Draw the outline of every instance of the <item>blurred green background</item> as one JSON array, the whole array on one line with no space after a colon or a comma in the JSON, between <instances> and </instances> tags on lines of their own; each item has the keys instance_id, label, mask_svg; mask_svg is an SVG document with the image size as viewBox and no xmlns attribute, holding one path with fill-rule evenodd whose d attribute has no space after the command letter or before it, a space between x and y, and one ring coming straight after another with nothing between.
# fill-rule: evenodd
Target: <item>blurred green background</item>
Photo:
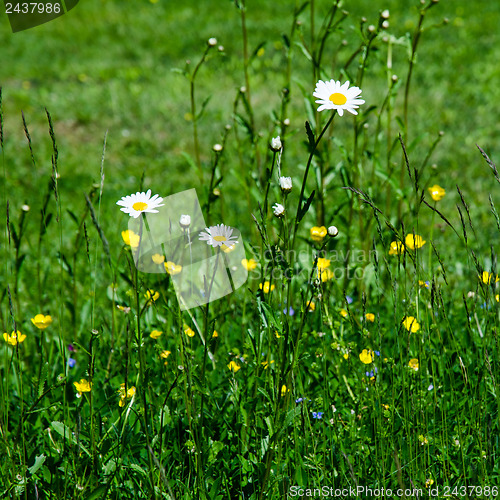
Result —
<instances>
[{"instance_id":1,"label":"blurred green background","mask_svg":"<svg viewBox=\"0 0 500 500\"><path fill-rule=\"evenodd\" d=\"M192 129L189 119L189 81L174 69L185 68L187 60L197 63L209 37L216 37L224 52L212 53L197 78L196 98L199 107L207 97L212 97L199 124L202 159L208 166L213 155L211 146L221 140L225 124L231 123L232 105L239 88L244 84L240 14L233 1L187 1L177 3L161 0L132 3L106 0L98 2L81 2L71 12L45 25L12 35L6 14L0 16L0 41L3 56L0 68L0 82L3 92L5 180L12 210L33 199L33 190L45 185L51 170L51 147L44 107L52 114L59 147L60 188L64 208L83 203L83 194L98 180L103 138L108 130L104 205L110 209L118 197L138 189L140 176L145 169L145 185L164 195L196 186L196 176L186 175L187 162L183 152L193 156ZM487 217L489 210L486 194L494 179L474 146L479 143L493 158L498 157L500 78L500 3L484 0L441 0L428 14L413 76L410 106L410 139L421 138L422 149L416 148L413 157L421 160L440 129L446 133L431 160L436 166L433 179L452 193L458 182L472 206ZM246 4L250 53L264 44L251 63L252 100L262 144L278 132L270 113L279 110L285 61L282 34L290 32L294 2L249 0ZM377 24L381 10L390 9L388 34L403 42L406 34L414 30L418 17L416 1L345 1L341 7L351 13L338 32L332 33L325 51L325 61L333 60L331 78L340 78L339 68L356 48L360 17L365 16L368 24ZM314 87L309 66L299 47L295 47L291 93L288 164L292 171L299 158L304 163L304 150L294 146L304 141L305 104L300 86L312 93ZM377 43L362 89L367 105L379 106L386 87L386 43ZM393 47L393 71L403 82L408 68L407 47L402 43ZM220 188L230 197L239 191L231 176L232 158L229 153L225 159L226 176ZM21 110L25 115L33 141L37 166L33 169L22 127ZM305 42L309 36L309 9L300 15ZM330 1L316 1L318 11L326 14ZM451 207L459 200L456 192L442 202ZM445 18L449 21L444 27L432 29ZM227 201L240 213L238 201ZM401 109L402 90L397 100Z\"/></svg>"}]
</instances>

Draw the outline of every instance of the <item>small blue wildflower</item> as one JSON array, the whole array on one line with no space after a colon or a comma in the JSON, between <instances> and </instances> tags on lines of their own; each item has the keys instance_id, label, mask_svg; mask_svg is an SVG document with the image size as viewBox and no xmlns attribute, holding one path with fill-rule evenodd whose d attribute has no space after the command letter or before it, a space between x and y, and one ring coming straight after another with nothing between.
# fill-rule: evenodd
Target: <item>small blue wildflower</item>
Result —
<instances>
[{"instance_id":1,"label":"small blue wildflower","mask_svg":"<svg viewBox=\"0 0 500 500\"><path fill-rule=\"evenodd\" d=\"M347 305L348 304L352 304L353 300L353 298L349 296L344 297L346 298Z\"/></svg>"},{"instance_id":2,"label":"small blue wildflower","mask_svg":"<svg viewBox=\"0 0 500 500\"><path fill-rule=\"evenodd\" d=\"M303 397L299 398L295 400L296 404L302 403L304 399L302 398Z\"/></svg>"},{"instance_id":3,"label":"small blue wildflower","mask_svg":"<svg viewBox=\"0 0 500 500\"><path fill-rule=\"evenodd\" d=\"M315 419L322 419L323 412L312 412L312 417Z\"/></svg>"},{"instance_id":4,"label":"small blue wildflower","mask_svg":"<svg viewBox=\"0 0 500 500\"><path fill-rule=\"evenodd\" d=\"M283 312L285 315L290 314L288 315L293 316L295 312L293 308L291 306L288 311L287 311L286 307L283 311Z\"/></svg>"},{"instance_id":5,"label":"small blue wildflower","mask_svg":"<svg viewBox=\"0 0 500 500\"><path fill-rule=\"evenodd\" d=\"M378 356L380 356L380 351L375 350L374 353Z\"/></svg>"},{"instance_id":6,"label":"small blue wildflower","mask_svg":"<svg viewBox=\"0 0 500 500\"><path fill-rule=\"evenodd\" d=\"M70 368L73 368L76 364L76 360L70 357L70 359L69 357L67 363Z\"/></svg>"}]
</instances>

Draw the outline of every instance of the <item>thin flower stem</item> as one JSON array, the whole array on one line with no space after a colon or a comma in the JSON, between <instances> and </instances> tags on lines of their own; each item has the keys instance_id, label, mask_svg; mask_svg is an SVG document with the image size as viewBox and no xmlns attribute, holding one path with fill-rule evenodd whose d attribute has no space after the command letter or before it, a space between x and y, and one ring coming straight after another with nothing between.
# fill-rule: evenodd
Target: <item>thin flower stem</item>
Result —
<instances>
[{"instance_id":1,"label":"thin flower stem","mask_svg":"<svg viewBox=\"0 0 500 500\"><path fill-rule=\"evenodd\" d=\"M146 440L148 460L149 464L149 477L151 485L153 497L156 499L155 484L153 473L154 468L151 451L149 432L149 409L146 396L146 388L144 372L144 358L142 348L142 335L140 319L141 313L139 287L139 272L136 266L134 266L134 277L133 275L136 300L136 338L139 361L139 374L140 386L139 390L142 398L143 410L143 417L144 432ZM143 230L143 223L146 219L145 214L142 212L140 220L139 242L141 242ZM138 254L138 259L140 254L141 243L139 243Z\"/></svg>"},{"instance_id":2,"label":"thin flower stem","mask_svg":"<svg viewBox=\"0 0 500 500\"><path fill-rule=\"evenodd\" d=\"M328 128L332 122L336 114L336 110L334 110L329 119L316 140L314 146L311 150L306 166L303 179L297 207L297 213L295 219L294 230L291 248L293 250L295 246L295 241L298 228L299 224L299 216L301 212L302 208L302 204L304 197L304 193L306 185L308 175L314 154L316 151L320 141Z\"/></svg>"}]
</instances>

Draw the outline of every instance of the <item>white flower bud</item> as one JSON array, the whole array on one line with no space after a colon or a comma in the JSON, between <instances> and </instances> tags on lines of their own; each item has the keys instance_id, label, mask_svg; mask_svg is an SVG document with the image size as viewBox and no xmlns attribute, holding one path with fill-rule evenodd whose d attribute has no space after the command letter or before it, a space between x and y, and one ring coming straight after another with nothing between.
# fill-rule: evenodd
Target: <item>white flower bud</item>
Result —
<instances>
[{"instance_id":1,"label":"white flower bud","mask_svg":"<svg viewBox=\"0 0 500 500\"><path fill-rule=\"evenodd\" d=\"M213 150L216 152L218 152L222 151L223 147L222 145L218 143L213 146Z\"/></svg>"},{"instance_id":2,"label":"white flower bud","mask_svg":"<svg viewBox=\"0 0 500 500\"><path fill-rule=\"evenodd\" d=\"M387 9L383 11L382 10L381 17L384 19L388 19L390 17L390 13L388 9Z\"/></svg>"},{"instance_id":3,"label":"white flower bud","mask_svg":"<svg viewBox=\"0 0 500 500\"><path fill-rule=\"evenodd\" d=\"M276 137L271 139L271 149L276 152L282 149L282 145L281 141L280 136L278 136Z\"/></svg>"},{"instance_id":4,"label":"white flower bud","mask_svg":"<svg viewBox=\"0 0 500 500\"><path fill-rule=\"evenodd\" d=\"M330 226L327 231L328 231L328 235L331 237L335 237L337 236L339 231L338 230L335 226Z\"/></svg>"},{"instance_id":5,"label":"white flower bud","mask_svg":"<svg viewBox=\"0 0 500 500\"><path fill-rule=\"evenodd\" d=\"M285 209L283 205L277 203L271 208L273 208L273 212L276 217L280 218L284 215L285 211Z\"/></svg>"},{"instance_id":6,"label":"white flower bud","mask_svg":"<svg viewBox=\"0 0 500 500\"><path fill-rule=\"evenodd\" d=\"M181 215L179 223L182 228L186 228L190 226L191 223L191 219L190 215L183 215L185 214Z\"/></svg>"},{"instance_id":7,"label":"white flower bud","mask_svg":"<svg viewBox=\"0 0 500 500\"><path fill-rule=\"evenodd\" d=\"M287 193L291 192L292 188L292 181L291 177L285 177L283 176L279 178L279 182L282 192Z\"/></svg>"},{"instance_id":8,"label":"white flower bud","mask_svg":"<svg viewBox=\"0 0 500 500\"><path fill-rule=\"evenodd\" d=\"M217 45L217 39L214 37L213 37L208 40L208 45L213 47L213 46Z\"/></svg>"}]
</instances>

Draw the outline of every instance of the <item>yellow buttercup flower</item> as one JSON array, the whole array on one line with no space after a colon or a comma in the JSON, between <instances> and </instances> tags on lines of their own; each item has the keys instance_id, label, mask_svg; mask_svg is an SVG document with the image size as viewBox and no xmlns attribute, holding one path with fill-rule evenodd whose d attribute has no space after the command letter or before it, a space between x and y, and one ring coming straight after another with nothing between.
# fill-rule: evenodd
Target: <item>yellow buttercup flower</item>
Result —
<instances>
[{"instance_id":1,"label":"yellow buttercup flower","mask_svg":"<svg viewBox=\"0 0 500 500\"><path fill-rule=\"evenodd\" d=\"M217 331L215 330L214 329L212 336L212 338L216 338L220 336L219 335Z\"/></svg>"},{"instance_id":2,"label":"yellow buttercup flower","mask_svg":"<svg viewBox=\"0 0 500 500\"><path fill-rule=\"evenodd\" d=\"M242 266L248 271L250 271L254 270L257 266L257 262L253 259L243 259L241 262Z\"/></svg>"},{"instance_id":3,"label":"yellow buttercup flower","mask_svg":"<svg viewBox=\"0 0 500 500\"><path fill-rule=\"evenodd\" d=\"M406 317L403 322L404 327L409 331L411 331L411 333L415 333L420 330L420 325L414 317L410 316L411 317Z\"/></svg>"},{"instance_id":4,"label":"yellow buttercup flower","mask_svg":"<svg viewBox=\"0 0 500 500\"><path fill-rule=\"evenodd\" d=\"M157 291L151 290L147 290L147 291L144 295L145 299L146 298L148 303L150 303L156 301L159 297L159 292Z\"/></svg>"},{"instance_id":5,"label":"yellow buttercup flower","mask_svg":"<svg viewBox=\"0 0 500 500\"><path fill-rule=\"evenodd\" d=\"M417 371L418 371L419 367L419 363L418 359L414 358L409 360L409 366L412 370Z\"/></svg>"},{"instance_id":6,"label":"yellow buttercup flower","mask_svg":"<svg viewBox=\"0 0 500 500\"><path fill-rule=\"evenodd\" d=\"M369 364L373 362L374 356L374 352L370 350L364 348L359 357L362 363L367 364Z\"/></svg>"},{"instance_id":7,"label":"yellow buttercup flower","mask_svg":"<svg viewBox=\"0 0 500 500\"><path fill-rule=\"evenodd\" d=\"M164 332L155 329L150 333L150 337L154 339L158 339L162 334Z\"/></svg>"},{"instance_id":8,"label":"yellow buttercup flower","mask_svg":"<svg viewBox=\"0 0 500 500\"><path fill-rule=\"evenodd\" d=\"M286 392L290 392L290 388L289 390L286 385L282 385L281 392L281 396L283 397L288 393Z\"/></svg>"},{"instance_id":9,"label":"yellow buttercup flower","mask_svg":"<svg viewBox=\"0 0 500 500\"><path fill-rule=\"evenodd\" d=\"M437 184L433 186L428 188L429 194L430 192L431 198L435 201L439 201L444 197L446 193L445 190L438 185Z\"/></svg>"},{"instance_id":10,"label":"yellow buttercup flower","mask_svg":"<svg viewBox=\"0 0 500 500\"><path fill-rule=\"evenodd\" d=\"M346 359L346 361L349 357L349 353L347 352L343 354L344 359Z\"/></svg>"},{"instance_id":11,"label":"yellow buttercup flower","mask_svg":"<svg viewBox=\"0 0 500 500\"><path fill-rule=\"evenodd\" d=\"M18 343L22 343L26 338L26 335L21 333L20 331L13 331L10 335L6 333L3 334L3 337L6 342L10 345L14 346L18 344Z\"/></svg>"},{"instance_id":12,"label":"yellow buttercup flower","mask_svg":"<svg viewBox=\"0 0 500 500\"><path fill-rule=\"evenodd\" d=\"M170 356L171 352L172 351L164 350L160 353L160 357L163 359L166 359Z\"/></svg>"},{"instance_id":13,"label":"yellow buttercup flower","mask_svg":"<svg viewBox=\"0 0 500 500\"><path fill-rule=\"evenodd\" d=\"M343 309L340 310L340 315L344 317L345 319L348 315L348 314L347 310Z\"/></svg>"},{"instance_id":14,"label":"yellow buttercup flower","mask_svg":"<svg viewBox=\"0 0 500 500\"><path fill-rule=\"evenodd\" d=\"M164 265L166 272L170 275L175 275L179 274L182 270L182 266L170 261L166 261Z\"/></svg>"},{"instance_id":15,"label":"yellow buttercup flower","mask_svg":"<svg viewBox=\"0 0 500 500\"><path fill-rule=\"evenodd\" d=\"M390 245L389 251L389 255L397 255L403 253L405 249L405 247L402 242L398 241L392 241Z\"/></svg>"},{"instance_id":16,"label":"yellow buttercup flower","mask_svg":"<svg viewBox=\"0 0 500 500\"><path fill-rule=\"evenodd\" d=\"M482 279L483 283L488 284L490 284L493 280L496 284L496 282L500 281L500 279L497 274L495 277L493 274L486 271L485 270L482 274Z\"/></svg>"},{"instance_id":17,"label":"yellow buttercup flower","mask_svg":"<svg viewBox=\"0 0 500 500\"><path fill-rule=\"evenodd\" d=\"M322 280L320 281L325 282L329 280L334 278L335 275L334 274L330 269L327 268L322 270L320 269L318 269L318 277Z\"/></svg>"},{"instance_id":18,"label":"yellow buttercup flower","mask_svg":"<svg viewBox=\"0 0 500 500\"><path fill-rule=\"evenodd\" d=\"M52 323L52 319L50 315L37 314L34 318L31 318L32 323L38 328L42 330L46 328Z\"/></svg>"},{"instance_id":19,"label":"yellow buttercup flower","mask_svg":"<svg viewBox=\"0 0 500 500\"><path fill-rule=\"evenodd\" d=\"M375 315L372 313L366 313L365 317L367 321L374 322L375 320Z\"/></svg>"},{"instance_id":20,"label":"yellow buttercup flower","mask_svg":"<svg viewBox=\"0 0 500 500\"><path fill-rule=\"evenodd\" d=\"M152 255L152 261L156 264L161 264L165 261L165 257L162 255L157 253Z\"/></svg>"},{"instance_id":21,"label":"yellow buttercup flower","mask_svg":"<svg viewBox=\"0 0 500 500\"><path fill-rule=\"evenodd\" d=\"M325 226L324 226L319 227L315 226L310 229L310 236L313 241L319 242L323 240L327 234L327 230Z\"/></svg>"},{"instance_id":22,"label":"yellow buttercup flower","mask_svg":"<svg viewBox=\"0 0 500 500\"><path fill-rule=\"evenodd\" d=\"M434 480L432 478L428 478L430 479L427 479L425 483L425 487L427 488L431 487L434 483Z\"/></svg>"},{"instance_id":23,"label":"yellow buttercup flower","mask_svg":"<svg viewBox=\"0 0 500 500\"><path fill-rule=\"evenodd\" d=\"M414 250L422 247L426 242L422 237L418 235L408 234L405 239L405 241L406 247L411 248L409 249Z\"/></svg>"},{"instance_id":24,"label":"yellow buttercup flower","mask_svg":"<svg viewBox=\"0 0 500 500\"><path fill-rule=\"evenodd\" d=\"M265 361L261 362L261 365L265 368L263 369L268 369L269 365L274 363L274 360L270 360L272 361Z\"/></svg>"},{"instance_id":25,"label":"yellow buttercup flower","mask_svg":"<svg viewBox=\"0 0 500 500\"><path fill-rule=\"evenodd\" d=\"M316 308L316 306L314 302L312 300L309 304L308 302L308 312L314 312Z\"/></svg>"},{"instance_id":26,"label":"yellow buttercup flower","mask_svg":"<svg viewBox=\"0 0 500 500\"><path fill-rule=\"evenodd\" d=\"M317 264L317 268L320 270L323 270L329 267L331 261L328 259L322 258L318 258Z\"/></svg>"},{"instance_id":27,"label":"yellow buttercup flower","mask_svg":"<svg viewBox=\"0 0 500 500\"><path fill-rule=\"evenodd\" d=\"M131 230L126 230L121 233L123 241L125 242L125 244L130 246L133 248L137 248L139 245L140 240L140 236L133 231Z\"/></svg>"},{"instance_id":28,"label":"yellow buttercup flower","mask_svg":"<svg viewBox=\"0 0 500 500\"><path fill-rule=\"evenodd\" d=\"M263 290L264 293L269 293L275 289L275 285L269 283L271 282L267 281L263 283L265 284L260 283L259 285L259 289Z\"/></svg>"},{"instance_id":29,"label":"yellow buttercup flower","mask_svg":"<svg viewBox=\"0 0 500 500\"><path fill-rule=\"evenodd\" d=\"M131 398L135 395L136 391L135 385L129 388L125 392L125 383L120 384L120 389L118 389L118 392L120 396L119 405L121 407L125 406L126 402L126 400Z\"/></svg>"},{"instance_id":30,"label":"yellow buttercup flower","mask_svg":"<svg viewBox=\"0 0 500 500\"><path fill-rule=\"evenodd\" d=\"M227 365L230 371L231 371L234 373L236 373L241 367L234 361L230 361L228 365Z\"/></svg>"},{"instance_id":31,"label":"yellow buttercup flower","mask_svg":"<svg viewBox=\"0 0 500 500\"><path fill-rule=\"evenodd\" d=\"M77 391L78 392L77 397L81 397L83 392L90 392L91 390L92 384L88 381L87 380L82 378L79 382L75 382L73 383Z\"/></svg>"},{"instance_id":32,"label":"yellow buttercup flower","mask_svg":"<svg viewBox=\"0 0 500 500\"><path fill-rule=\"evenodd\" d=\"M187 336L192 337L196 334L195 333L188 325L184 325L184 332Z\"/></svg>"}]
</instances>

